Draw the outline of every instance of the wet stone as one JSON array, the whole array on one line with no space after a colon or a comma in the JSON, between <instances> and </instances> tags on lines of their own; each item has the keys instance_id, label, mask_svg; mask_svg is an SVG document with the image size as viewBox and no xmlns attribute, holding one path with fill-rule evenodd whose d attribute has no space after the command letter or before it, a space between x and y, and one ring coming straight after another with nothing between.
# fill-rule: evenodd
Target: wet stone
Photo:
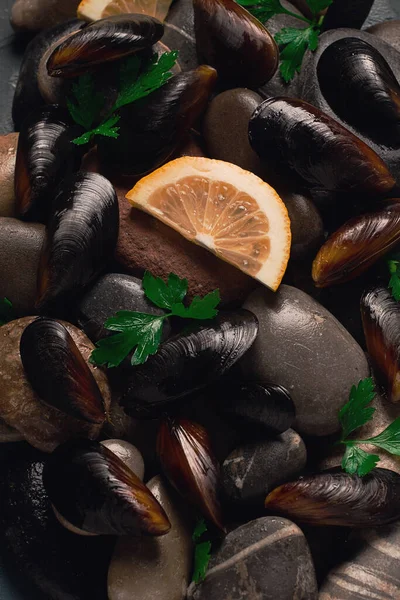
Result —
<instances>
[{"instance_id":1,"label":"wet stone","mask_svg":"<svg viewBox=\"0 0 400 600\"><path fill-rule=\"evenodd\" d=\"M309 197L302 194L287 192L279 193L287 208L291 224L292 241L291 252L291 258L297 260L301 260L312 255L318 250L323 243L324 239L324 225L318 209Z\"/></svg>"},{"instance_id":2,"label":"wet stone","mask_svg":"<svg viewBox=\"0 0 400 600\"><path fill-rule=\"evenodd\" d=\"M8 135L0 136L0 217L12 217L15 213L14 177L15 164L17 144L18 144L18 134L14 133Z\"/></svg>"},{"instance_id":3,"label":"wet stone","mask_svg":"<svg viewBox=\"0 0 400 600\"><path fill-rule=\"evenodd\" d=\"M145 469L143 458L139 450L132 444L124 440L111 439L100 442L117 456L142 480L143 480Z\"/></svg>"}]
</instances>

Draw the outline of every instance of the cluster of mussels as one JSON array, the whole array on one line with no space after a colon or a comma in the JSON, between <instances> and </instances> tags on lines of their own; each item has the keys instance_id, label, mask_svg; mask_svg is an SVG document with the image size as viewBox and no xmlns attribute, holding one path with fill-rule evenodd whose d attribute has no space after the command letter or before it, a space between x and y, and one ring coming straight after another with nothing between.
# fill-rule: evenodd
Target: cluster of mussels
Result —
<instances>
[{"instance_id":1,"label":"cluster of mussels","mask_svg":"<svg viewBox=\"0 0 400 600\"><path fill-rule=\"evenodd\" d=\"M16 133L0 137L0 296L12 301L14 318L0 327L0 438L2 442L0 510L2 558L23 598L59 600L242 600L336 600L399 599L400 460L379 449L380 465L364 478L340 471L339 411L347 401L352 386L373 374L379 387L375 418L356 434L371 439L400 415L400 307L387 287L389 276L384 256L400 244L400 24L392 22L361 31L373 0L335 0L327 10L316 52L307 51L300 72L286 85L279 74L279 49L272 34L293 23L293 16L277 14L264 25L233 0L175 0L164 23L147 14L120 14L88 22L75 18L78 2L16 1L12 16L16 27L42 31L30 41L23 58L12 109ZM292 248L286 278L276 294L256 284L251 278L193 244L151 216L130 207L124 195L140 177L179 156L205 156L231 162L258 175L273 186L285 202L291 220ZM107 318L122 310L164 314L145 297L140 278L146 269L163 278L171 272L188 279L190 296L220 290L223 308L215 319L188 327L173 316L166 320L160 350L139 367L125 359L117 369L102 369L89 360L97 342L113 334L103 327ZM90 74L94 96L104 100L95 128L108 115L118 96L118 67L129 56L154 61L169 49L180 51L172 76L159 90L119 109L118 136L96 136L87 146L74 143L86 130L72 119L70 100L78 77ZM211 561L204 577L192 582L195 524L201 516L207 523L199 537L212 545ZM309 15L308 1L281 2L291 13Z\"/></svg>"}]
</instances>

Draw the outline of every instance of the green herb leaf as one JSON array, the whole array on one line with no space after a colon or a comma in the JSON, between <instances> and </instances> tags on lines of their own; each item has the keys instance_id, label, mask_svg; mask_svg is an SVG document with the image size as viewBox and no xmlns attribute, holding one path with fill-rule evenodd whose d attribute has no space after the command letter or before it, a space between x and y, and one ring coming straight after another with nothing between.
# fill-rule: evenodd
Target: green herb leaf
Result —
<instances>
[{"instance_id":1,"label":"green herb leaf","mask_svg":"<svg viewBox=\"0 0 400 600\"><path fill-rule=\"evenodd\" d=\"M313 51L318 47L318 32L313 25L304 29L284 28L274 36L278 45L285 46L281 52L280 59L281 57L280 72L285 82L291 81L296 73L300 71L304 55L308 48Z\"/></svg>"},{"instance_id":2,"label":"green herb leaf","mask_svg":"<svg viewBox=\"0 0 400 600\"><path fill-rule=\"evenodd\" d=\"M97 342L97 348L92 353L90 357L90 362L99 366L106 366L110 368L114 367L118 367L121 363L132 350L137 342L137 334L135 330L131 331L128 330L113 336L104 338Z\"/></svg>"},{"instance_id":3,"label":"green herb leaf","mask_svg":"<svg viewBox=\"0 0 400 600\"><path fill-rule=\"evenodd\" d=\"M193 581L197 584L204 580L208 566L211 556L211 542L207 541L200 543L195 546L194 563Z\"/></svg>"},{"instance_id":4,"label":"green herb leaf","mask_svg":"<svg viewBox=\"0 0 400 600\"><path fill-rule=\"evenodd\" d=\"M264 23L274 16L280 14L286 14L294 17L311 25L311 21L302 15L297 14L289 10L282 6L279 0L237 0L238 4L246 8L259 20Z\"/></svg>"},{"instance_id":5,"label":"green herb leaf","mask_svg":"<svg viewBox=\"0 0 400 600\"><path fill-rule=\"evenodd\" d=\"M197 523L192 536L192 541L197 542L201 537L208 529L204 518L200 518Z\"/></svg>"},{"instance_id":6,"label":"green herb leaf","mask_svg":"<svg viewBox=\"0 0 400 600\"><path fill-rule=\"evenodd\" d=\"M6 298L4 298L0 300L0 326L1 326L11 321L15 318L14 310L11 301Z\"/></svg>"},{"instance_id":7,"label":"green herb leaf","mask_svg":"<svg viewBox=\"0 0 400 600\"><path fill-rule=\"evenodd\" d=\"M79 77L77 81L72 86L73 99L67 99L67 105L70 113L74 121L89 131L93 124L98 118L101 110L104 104L104 100L102 94L96 92L92 74L86 74Z\"/></svg>"},{"instance_id":8,"label":"green herb leaf","mask_svg":"<svg viewBox=\"0 0 400 600\"><path fill-rule=\"evenodd\" d=\"M364 451L356 445L352 446L347 446L342 462L342 469L346 472L353 475L356 474L362 477L366 475L376 467L379 460L379 456L370 454Z\"/></svg>"},{"instance_id":9,"label":"green herb leaf","mask_svg":"<svg viewBox=\"0 0 400 600\"><path fill-rule=\"evenodd\" d=\"M120 116L116 115L112 115L108 119L92 130L85 133L81 136L73 140L73 143L77 145L82 145L87 143L96 135L102 135L106 137L118 138L119 132L120 127L114 127L115 124L120 120Z\"/></svg>"},{"instance_id":10,"label":"green herb leaf","mask_svg":"<svg viewBox=\"0 0 400 600\"><path fill-rule=\"evenodd\" d=\"M333 2L333 0L307 0L307 3L310 9L314 16L318 15L321 12L330 6Z\"/></svg>"},{"instance_id":11,"label":"green herb leaf","mask_svg":"<svg viewBox=\"0 0 400 600\"><path fill-rule=\"evenodd\" d=\"M183 318L199 319L200 320L213 318L218 314L218 310L216 308L220 301L220 297L219 290L215 290L204 297L195 296L189 307L186 307L181 303L174 304L171 308L172 314Z\"/></svg>"},{"instance_id":12,"label":"green herb leaf","mask_svg":"<svg viewBox=\"0 0 400 600\"><path fill-rule=\"evenodd\" d=\"M349 434L366 423L371 420L376 409L373 407L369 406L375 396L374 383L372 378L367 378L359 382L358 386L353 386L350 393L349 402L343 406L339 413L339 418L343 431L341 440L345 440Z\"/></svg>"},{"instance_id":13,"label":"green herb leaf","mask_svg":"<svg viewBox=\"0 0 400 600\"><path fill-rule=\"evenodd\" d=\"M391 454L400 456L400 416L383 431L378 435L372 438L367 439L362 443L370 443L385 450Z\"/></svg>"},{"instance_id":14,"label":"green herb leaf","mask_svg":"<svg viewBox=\"0 0 400 600\"><path fill-rule=\"evenodd\" d=\"M142 284L146 295L156 306L166 309L171 309L174 304L181 303L187 293L188 285L188 281L185 279L181 279L175 274L171 273L168 278L168 282L166 284L160 277L153 277L147 270L144 275Z\"/></svg>"},{"instance_id":15,"label":"green herb leaf","mask_svg":"<svg viewBox=\"0 0 400 600\"><path fill-rule=\"evenodd\" d=\"M387 262L389 270L391 277L389 283L389 287L391 290L393 298L397 301L400 301L400 261L395 259L389 259Z\"/></svg>"}]
</instances>

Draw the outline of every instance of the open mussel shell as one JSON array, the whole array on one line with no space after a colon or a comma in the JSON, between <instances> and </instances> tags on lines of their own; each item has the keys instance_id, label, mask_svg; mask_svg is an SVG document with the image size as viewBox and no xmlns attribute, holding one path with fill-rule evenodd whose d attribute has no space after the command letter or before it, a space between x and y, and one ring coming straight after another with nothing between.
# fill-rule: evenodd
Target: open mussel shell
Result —
<instances>
[{"instance_id":1,"label":"open mussel shell","mask_svg":"<svg viewBox=\"0 0 400 600\"><path fill-rule=\"evenodd\" d=\"M55 191L63 178L70 175L79 167L82 155L80 148L71 142L79 134L66 110L58 106L45 106L30 114L22 126L18 141L15 171L15 186L16 210L19 217L39 221L45 220L49 214Z\"/></svg>"},{"instance_id":2,"label":"open mussel shell","mask_svg":"<svg viewBox=\"0 0 400 600\"><path fill-rule=\"evenodd\" d=\"M283 433L291 427L295 419L296 413L294 403L286 389L281 386L268 383L264 384L253 382L242 382L232 379L228 375L220 381L213 391L213 397L215 397L215 408L220 414L241 427L245 426L252 430L274 435Z\"/></svg>"},{"instance_id":3,"label":"open mussel shell","mask_svg":"<svg viewBox=\"0 0 400 600\"><path fill-rule=\"evenodd\" d=\"M362 39L349 37L337 40L328 46L322 54L318 62L317 73L321 92L332 109L340 118L377 143L396 148L400 147L400 87L394 74L389 65L378 50Z\"/></svg>"},{"instance_id":4,"label":"open mussel shell","mask_svg":"<svg viewBox=\"0 0 400 600\"><path fill-rule=\"evenodd\" d=\"M165 405L204 387L222 375L240 359L253 343L258 333L258 321L251 311L241 310L234 312L221 313L213 320L196 327L192 330L169 339L161 345L156 355L151 356L145 364L133 369L122 400L125 411L132 416L150 418L158 415L164 411Z\"/></svg>"},{"instance_id":5,"label":"open mussel shell","mask_svg":"<svg viewBox=\"0 0 400 600\"><path fill-rule=\"evenodd\" d=\"M361 299L361 314L367 349L375 375L385 391L387 398L392 402L400 402L400 304L393 297L389 290L384 287L377 287L364 293Z\"/></svg>"},{"instance_id":6,"label":"open mussel shell","mask_svg":"<svg viewBox=\"0 0 400 600\"><path fill-rule=\"evenodd\" d=\"M371 196L381 196L389 193L395 185L395 181L384 162L373 150L347 129L315 107L301 100L281 97L265 100L255 111L249 123L249 136L252 147L267 164L270 169L276 168L282 175L295 175L314 191L348 192L364 194Z\"/></svg>"},{"instance_id":7,"label":"open mussel shell","mask_svg":"<svg viewBox=\"0 0 400 600\"><path fill-rule=\"evenodd\" d=\"M199 424L184 418L179 418L172 420L166 419L161 422L157 440L157 452L163 470L170 482L183 497L196 508L212 523L219 529L223 530L221 509L218 497L220 486L220 473L219 464L212 451L210 439L206 430Z\"/></svg>"},{"instance_id":8,"label":"open mussel shell","mask_svg":"<svg viewBox=\"0 0 400 600\"><path fill-rule=\"evenodd\" d=\"M45 318L39 318L31 323L23 332L20 342L20 353L23 366L28 379L33 389L41 400L67 414L90 423L100 424L104 422L106 417L104 403L100 390L91 372L78 348L65 327L59 322L53 319Z\"/></svg>"},{"instance_id":9,"label":"open mussel shell","mask_svg":"<svg viewBox=\"0 0 400 600\"><path fill-rule=\"evenodd\" d=\"M121 14L96 21L70 36L56 47L47 62L48 75L60 77L74 77L90 70L94 67L135 53L150 47L163 37L164 28L161 22L151 16L136 14Z\"/></svg>"},{"instance_id":10,"label":"open mussel shell","mask_svg":"<svg viewBox=\"0 0 400 600\"><path fill-rule=\"evenodd\" d=\"M118 237L119 225L119 212L117 196L113 187L109 181L99 174L80 171L64 181L54 201L47 231L46 241L42 250L38 272L37 305L39 309L44 310L57 302L76 295L102 271L113 255Z\"/></svg>"},{"instance_id":11,"label":"open mussel shell","mask_svg":"<svg viewBox=\"0 0 400 600\"><path fill-rule=\"evenodd\" d=\"M354 527L371 527L385 524L398 520L400 516L400 475L390 470L376 468L368 475L362 478L339 471L335 472L325 472L315 475L302 478L296 481L279 486L268 495L265 502L266 509L274 514L280 514L286 516L295 521L312 525L332 525Z\"/></svg>"},{"instance_id":12,"label":"open mussel shell","mask_svg":"<svg viewBox=\"0 0 400 600\"><path fill-rule=\"evenodd\" d=\"M265 27L245 9L233 0L194 0L194 17L197 51L199 56L199 60L215 67L222 81L233 87L259 87L271 79L277 70L279 59L279 50L274 40Z\"/></svg>"},{"instance_id":13,"label":"open mussel shell","mask_svg":"<svg viewBox=\"0 0 400 600\"><path fill-rule=\"evenodd\" d=\"M149 490L131 470L112 452L102 444L85 440L75 440L59 446L47 460L43 475L44 486L56 511L73 528L94 534L127 535L136 535L140 533L156 536L167 534L170 528L170 523L163 509Z\"/></svg>"},{"instance_id":14,"label":"open mussel shell","mask_svg":"<svg viewBox=\"0 0 400 600\"><path fill-rule=\"evenodd\" d=\"M144 99L122 108L120 112L120 136L116 139L102 137L98 144L98 151L104 168L129 176L143 175L163 164L174 152L205 109L216 82L217 76L215 69L206 65L202 65L196 69L180 73L171 78L166 84Z\"/></svg>"},{"instance_id":15,"label":"open mussel shell","mask_svg":"<svg viewBox=\"0 0 400 600\"><path fill-rule=\"evenodd\" d=\"M313 263L312 270L312 276L315 283L318 287L325 287L350 281L364 272L400 242L400 200L393 200L386 210L382 210L378 212L365 214L352 218L331 235L319 251Z\"/></svg>"},{"instance_id":16,"label":"open mussel shell","mask_svg":"<svg viewBox=\"0 0 400 600\"><path fill-rule=\"evenodd\" d=\"M334 0L328 8L326 15L322 24L322 31L327 31L331 29L344 28L361 29L362 26L367 18L373 4L374 4L374 0L345 0Z\"/></svg>"}]
</instances>

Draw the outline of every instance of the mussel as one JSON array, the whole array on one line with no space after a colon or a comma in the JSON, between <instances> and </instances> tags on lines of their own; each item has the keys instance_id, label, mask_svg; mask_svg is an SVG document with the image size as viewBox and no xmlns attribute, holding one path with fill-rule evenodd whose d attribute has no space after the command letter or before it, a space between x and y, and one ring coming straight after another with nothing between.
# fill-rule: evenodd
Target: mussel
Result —
<instances>
[{"instance_id":1,"label":"mussel","mask_svg":"<svg viewBox=\"0 0 400 600\"><path fill-rule=\"evenodd\" d=\"M142 175L159 166L169 158L205 109L217 78L217 72L211 67L203 65L194 70L183 72L174 76L163 86L141 101L136 102L121 109L120 132L118 139L107 138L103 137L98 144L98 150L104 168L133 176Z\"/></svg>"},{"instance_id":2,"label":"mussel","mask_svg":"<svg viewBox=\"0 0 400 600\"><path fill-rule=\"evenodd\" d=\"M362 26L367 18L373 4L375 0L350 0L334 0L329 7L322 24L322 31L339 28L346 28L361 29Z\"/></svg>"},{"instance_id":3,"label":"mussel","mask_svg":"<svg viewBox=\"0 0 400 600\"><path fill-rule=\"evenodd\" d=\"M55 192L62 179L78 169L82 155L80 148L71 142L79 135L66 110L57 106L45 106L30 114L22 126L18 142L15 171L15 186L16 208L18 217L38 221L44 221L48 217Z\"/></svg>"},{"instance_id":4,"label":"mussel","mask_svg":"<svg viewBox=\"0 0 400 600\"><path fill-rule=\"evenodd\" d=\"M86 72L98 65L113 61L151 47L161 38L164 32L164 26L156 19L147 15L131 14L121 14L96 21L70 36L56 47L46 63L49 75L59 77L73 77Z\"/></svg>"},{"instance_id":5,"label":"mussel","mask_svg":"<svg viewBox=\"0 0 400 600\"><path fill-rule=\"evenodd\" d=\"M85 440L75 440L59 446L47 460L43 474L44 485L55 510L64 524L70 525L72 530L95 534L124 535L136 535L140 533L157 536L167 534L171 526L163 509L148 489L120 458L102 444Z\"/></svg>"},{"instance_id":6,"label":"mussel","mask_svg":"<svg viewBox=\"0 0 400 600\"><path fill-rule=\"evenodd\" d=\"M400 516L400 475L390 470L377 468L368 475L362 478L339 471L325 472L315 475L302 478L296 481L279 486L268 495L265 501L266 508L274 514L281 514L299 522L314 525L332 525L354 527L368 527L386 524L398 520Z\"/></svg>"},{"instance_id":7,"label":"mussel","mask_svg":"<svg viewBox=\"0 0 400 600\"><path fill-rule=\"evenodd\" d=\"M211 65L216 68L221 80L232 87L259 87L271 79L277 70L279 59L279 50L273 38L261 23L247 11L233 0L194 0L194 19L197 50L200 61Z\"/></svg>"},{"instance_id":8,"label":"mussel","mask_svg":"<svg viewBox=\"0 0 400 600\"><path fill-rule=\"evenodd\" d=\"M31 323L23 332L20 342L20 351L22 363L28 380L40 399L51 406L76 418L85 420L90 423L100 424L104 422L106 417L104 403L100 390L82 355L65 327L57 320L46 318L39 318Z\"/></svg>"},{"instance_id":9,"label":"mussel","mask_svg":"<svg viewBox=\"0 0 400 600\"><path fill-rule=\"evenodd\" d=\"M382 159L368 146L348 130L312 105L300 100L281 97L267 99L255 111L249 123L249 135L251 144L256 152L268 163L268 167L287 175L295 174L314 191L350 192L376 196L388 194L394 187L395 181Z\"/></svg>"},{"instance_id":10,"label":"mussel","mask_svg":"<svg viewBox=\"0 0 400 600\"><path fill-rule=\"evenodd\" d=\"M157 452L163 470L170 482L183 497L195 507L210 521L219 529L223 530L221 509L218 497L220 485L220 473L219 464L213 453L210 440L206 430L199 424L184 418L171 420L167 419L161 422L157 440Z\"/></svg>"},{"instance_id":11,"label":"mussel","mask_svg":"<svg viewBox=\"0 0 400 600\"><path fill-rule=\"evenodd\" d=\"M400 402L400 304L393 297L389 290L384 287L377 287L364 293L361 299L361 314L368 353L377 379L384 389L388 399L392 402Z\"/></svg>"},{"instance_id":12,"label":"mussel","mask_svg":"<svg viewBox=\"0 0 400 600\"><path fill-rule=\"evenodd\" d=\"M118 236L119 224L119 212L117 196L113 187L109 181L99 174L80 171L64 181L54 201L48 226L46 242L42 251L38 272L37 306L42 309L77 294L99 274L113 255Z\"/></svg>"},{"instance_id":13,"label":"mussel","mask_svg":"<svg viewBox=\"0 0 400 600\"><path fill-rule=\"evenodd\" d=\"M334 112L342 119L379 144L396 148L400 147L400 87L394 74L384 57L370 44L360 38L351 37L340 39L329 45L322 54L318 62L317 71L320 90Z\"/></svg>"},{"instance_id":14,"label":"mussel","mask_svg":"<svg viewBox=\"0 0 400 600\"><path fill-rule=\"evenodd\" d=\"M312 276L315 283L318 287L325 287L350 281L364 272L400 242L400 200L393 200L386 209L373 213L364 214L353 218L348 221L333 234L320 249L313 263L312 270Z\"/></svg>"},{"instance_id":15,"label":"mussel","mask_svg":"<svg viewBox=\"0 0 400 600\"><path fill-rule=\"evenodd\" d=\"M155 416L162 413L166 404L184 397L194 391L202 388L222 375L239 360L255 340L258 330L258 321L250 311L241 310L233 313L221 313L213 320L195 328L191 331L176 336L163 343L156 355L151 356L144 365L133 369L122 400L126 412L130 415L145 418Z\"/></svg>"}]
</instances>

